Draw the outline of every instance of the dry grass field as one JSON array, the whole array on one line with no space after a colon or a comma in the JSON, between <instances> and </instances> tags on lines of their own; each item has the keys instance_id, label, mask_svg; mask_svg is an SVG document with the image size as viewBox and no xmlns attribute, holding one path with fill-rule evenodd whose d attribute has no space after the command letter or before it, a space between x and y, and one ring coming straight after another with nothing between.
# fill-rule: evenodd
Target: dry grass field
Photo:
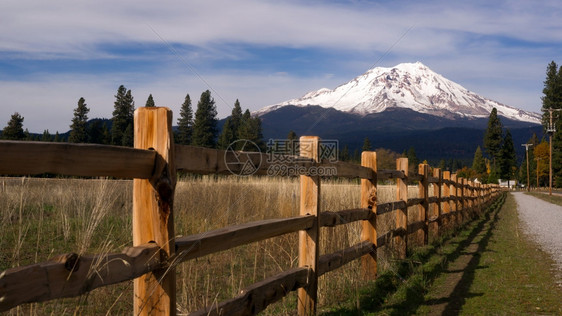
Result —
<instances>
[{"instance_id":1,"label":"dry grass field","mask_svg":"<svg viewBox=\"0 0 562 316\"><path fill-rule=\"evenodd\" d=\"M59 254L70 252L85 253L119 252L132 244L131 211L132 207L132 181L64 179L0 178L0 270L45 261ZM181 178L177 184L174 207L176 236L185 236L235 224L264 219L297 216L300 195L298 178L249 177L231 177L199 176ZM295 233L239 247L177 265L177 298L179 314L186 314L218 301L234 297L242 288L276 273L297 265L298 237ZM130 314L132 310L132 281L98 289L80 297L25 305L12 309L7 315L101 315ZM358 290L364 283L359 274L359 260L321 277L319 285L319 308L358 296ZM358 180L327 180L322 183L321 205L323 211L335 211L359 207L360 189ZM359 223L354 223L333 228L321 228L321 254L334 252L357 243L360 235ZM263 314L293 314L296 309L296 296L292 294L270 307ZM378 202L383 203L395 200L395 185L378 186ZM394 212L378 217L377 228L379 235L394 227ZM380 270L391 260L391 251L382 246L379 250ZM410 222L416 220L417 208L409 209ZM410 197L417 197L417 187L411 186L409 192Z\"/></svg>"}]
</instances>

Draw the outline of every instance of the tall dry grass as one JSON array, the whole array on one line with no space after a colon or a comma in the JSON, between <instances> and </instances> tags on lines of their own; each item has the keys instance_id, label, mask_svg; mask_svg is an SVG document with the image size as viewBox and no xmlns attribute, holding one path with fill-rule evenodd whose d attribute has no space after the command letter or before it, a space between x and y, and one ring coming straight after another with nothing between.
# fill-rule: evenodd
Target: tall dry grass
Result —
<instances>
[{"instance_id":1,"label":"tall dry grass","mask_svg":"<svg viewBox=\"0 0 562 316\"><path fill-rule=\"evenodd\" d=\"M57 255L70 252L83 253L106 253L112 251L120 251L123 247L131 244L131 228L132 185L129 181L60 179L12 178L0 179L1 186L0 195L1 218L0 227L0 270L46 261ZM132 303L124 300L117 305L118 309L110 308L123 290L130 285L125 284L100 289L78 298L64 299L45 303L29 304L12 309L7 315L103 314L111 311L119 313L132 310ZM118 307L127 305L126 309Z\"/></svg>"},{"instance_id":2,"label":"tall dry grass","mask_svg":"<svg viewBox=\"0 0 562 316\"><path fill-rule=\"evenodd\" d=\"M41 262L65 252L90 253L118 252L132 243L131 211L132 207L132 181L99 180L6 178L1 180L0 204L2 208L0 230L0 269ZM265 219L297 216L300 196L298 178L235 177L199 176L182 178L177 183L174 207L176 236L188 235L236 224ZM251 244L186 262L176 266L179 314L185 314L211 304L237 295L241 289L260 280L297 265L298 235L294 233ZM132 281L97 289L81 297L21 306L10 311L8 315L115 314L129 314L132 309ZM332 305L342 299L356 297L359 289L364 283L359 273L359 262L355 261L333 272L328 273L319 280L319 306ZM325 180L321 184L321 211L335 211L360 207L360 189L358 181ZM359 242L360 230L359 222L332 228L321 228L321 254L334 252ZM294 314L297 299L292 295L269 307L263 314ZM395 185L379 186L378 195L379 204L396 200ZM380 216L377 221L377 229L380 235L394 227L395 215L391 213ZM393 255L386 246L379 249L379 265L383 270ZM413 221L417 215L417 207L409 209L409 216ZM409 197L417 197L417 187L409 187Z\"/></svg>"}]
</instances>

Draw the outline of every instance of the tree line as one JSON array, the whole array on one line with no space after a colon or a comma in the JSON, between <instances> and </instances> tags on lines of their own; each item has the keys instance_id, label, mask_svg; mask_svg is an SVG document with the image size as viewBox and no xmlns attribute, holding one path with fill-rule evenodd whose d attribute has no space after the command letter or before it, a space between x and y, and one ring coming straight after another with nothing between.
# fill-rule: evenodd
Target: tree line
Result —
<instances>
[{"instance_id":1,"label":"tree line","mask_svg":"<svg viewBox=\"0 0 562 316\"><path fill-rule=\"evenodd\" d=\"M515 179L526 185L528 180L530 186L540 187L549 185L550 155L552 155L552 168L553 186L562 188L562 138L562 66L557 65L556 61L551 61L547 66L541 100L542 104L542 122L544 135L549 135L549 140L544 136L541 140L534 133L526 143L528 147L526 154L519 165L517 166L515 151L511 134L508 129L504 132L496 111L491 112L484 140L484 146L488 155L488 159L483 156L480 147L476 150L472 167L465 167L459 172L466 177L476 177L482 180L495 183L498 178L505 179ZM550 153L550 140L552 141L552 153ZM530 168L527 174L527 164Z\"/></svg>"},{"instance_id":2,"label":"tree line","mask_svg":"<svg viewBox=\"0 0 562 316\"><path fill-rule=\"evenodd\" d=\"M7 140L54 141L67 141L73 143L93 143L132 147L134 142L134 118L135 102L131 90L122 85L120 85L115 96L114 107L111 119L88 119L89 109L83 96L78 101L77 106L74 110L69 132L66 137L57 133L53 136L46 129L40 137L31 134L27 129L23 129L24 118L18 112L14 113L2 131L1 138ZM237 139L245 139L254 142L261 149L265 149L260 118L251 115L248 109L243 112L240 102L236 100L230 117L227 118L222 129L219 133L216 105L210 91L206 90L200 96L195 113L193 111L190 95L187 94L181 106L174 137L176 143L186 145L225 149ZM151 93L146 102L144 107L152 107L157 106Z\"/></svg>"},{"instance_id":3,"label":"tree line","mask_svg":"<svg viewBox=\"0 0 562 316\"><path fill-rule=\"evenodd\" d=\"M527 161L529 165L529 182L531 186L541 187L549 185L550 161L550 146L549 142L552 141L552 168L553 186L558 188L562 187L562 79L562 66L557 65L556 61L551 61L546 68L546 75L543 85L542 95L541 99L542 103L542 123L545 136L541 140L534 134L526 143L531 144L528 153L528 157L524 158L519 170L519 178L521 182L527 183ZM553 110L551 119L551 113L550 110ZM550 125L551 120L552 119L552 125Z\"/></svg>"},{"instance_id":4,"label":"tree line","mask_svg":"<svg viewBox=\"0 0 562 316\"><path fill-rule=\"evenodd\" d=\"M232 144L236 146L232 149L242 149L234 142L239 139L249 140L255 143L261 151L265 152L266 145L263 138L260 118L251 115L249 110L243 111L237 99L230 114L219 132L216 106L209 89L201 94L195 113L192 108L190 95L187 94L181 106L174 137L175 143L213 148L226 149ZM111 119L98 119L88 120L89 109L84 98L80 98L75 109L68 136L59 134L51 135L47 129L40 135L32 135L27 129L23 129L24 118L18 113L14 113L2 131L1 139L10 140L65 141L76 143L93 143L126 146L133 146L133 117L135 105L131 91L121 85L118 89L115 98L113 115ZM471 166L464 166L460 161L448 160L441 160L438 167L444 170L456 171L461 177L476 179L483 183L497 183L499 179L516 179L525 184L527 180L527 155L518 167L516 154L510 129L504 129L495 107L490 114L486 131L483 140L484 150L477 146ZM543 117L542 121L545 132L551 131L553 151L552 155L553 183L556 187L562 187L562 150L556 150L562 147L562 68L553 61L548 64L544 84L542 100ZM534 135L526 142L532 145L528 153L529 171L532 185L543 186L548 184L549 160L550 151L548 141L544 138L540 140ZM396 157L409 157L411 171L415 173L418 160L415 153L415 149L412 147L401 154L385 149L376 149L380 155L379 160L385 165L381 168L392 168ZM357 148L352 154L347 146L339 149L339 160L356 162L360 161L360 152ZM145 104L146 108L156 106L151 93ZM372 150L369 139L365 138L362 150ZM298 136L291 130L286 139L296 141ZM554 125L550 126L550 109L554 109L552 120Z\"/></svg>"}]
</instances>

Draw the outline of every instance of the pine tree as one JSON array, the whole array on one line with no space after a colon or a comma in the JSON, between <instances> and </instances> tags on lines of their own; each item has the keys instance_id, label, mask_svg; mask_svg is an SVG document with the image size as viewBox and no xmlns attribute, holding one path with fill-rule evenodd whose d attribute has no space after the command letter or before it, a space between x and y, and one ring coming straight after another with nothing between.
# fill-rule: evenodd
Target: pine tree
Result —
<instances>
[{"instance_id":1,"label":"pine tree","mask_svg":"<svg viewBox=\"0 0 562 316\"><path fill-rule=\"evenodd\" d=\"M414 166L414 170L418 171L417 170L417 167L419 163L415 150L414 146L410 147L407 153L407 155L408 161L410 166Z\"/></svg>"},{"instance_id":2,"label":"pine tree","mask_svg":"<svg viewBox=\"0 0 562 316\"><path fill-rule=\"evenodd\" d=\"M233 133L236 136L238 134L238 130L240 127L242 123L243 112L238 99L235 102L234 107L232 111L230 116L231 122L230 122Z\"/></svg>"},{"instance_id":3,"label":"pine tree","mask_svg":"<svg viewBox=\"0 0 562 316\"><path fill-rule=\"evenodd\" d=\"M251 114L248 109L247 111L245 111L241 119L241 123L239 129L238 128L237 138L240 139L247 139L252 138L252 132L251 123L252 116L251 118Z\"/></svg>"},{"instance_id":4,"label":"pine tree","mask_svg":"<svg viewBox=\"0 0 562 316\"><path fill-rule=\"evenodd\" d=\"M102 121L98 119L95 119L90 121L87 127L88 141L88 143L103 144L102 125Z\"/></svg>"},{"instance_id":5,"label":"pine tree","mask_svg":"<svg viewBox=\"0 0 562 316\"><path fill-rule=\"evenodd\" d=\"M249 110L246 110L242 116L241 124L238 130L238 139L251 141L256 144L261 151L265 151L265 145L263 141L263 137L261 123L261 119L258 117L252 117L252 116Z\"/></svg>"},{"instance_id":6,"label":"pine tree","mask_svg":"<svg viewBox=\"0 0 562 316\"><path fill-rule=\"evenodd\" d=\"M176 143L184 145L188 145L191 144L192 137L193 131L193 113L191 104L191 100L189 94L187 94L183 103L180 109L180 115L178 119L178 128L176 140Z\"/></svg>"},{"instance_id":7,"label":"pine tree","mask_svg":"<svg viewBox=\"0 0 562 316\"><path fill-rule=\"evenodd\" d=\"M111 142L111 134L110 129L107 124L108 123L104 123L102 127L102 144L110 144Z\"/></svg>"},{"instance_id":8,"label":"pine tree","mask_svg":"<svg viewBox=\"0 0 562 316\"><path fill-rule=\"evenodd\" d=\"M122 146L132 147L134 144L134 138L133 123L130 123L125 130L123 134L122 142Z\"/></svg>"},{"instance_id":9,"label":"pine tree","mask_svg":"<svg viewBox=\"0 0 562 316\"><path fill-rule=\"evenodd\" d=\"M128 123L125 129L123 136L122 145L131 147L134 146L134 109L135 111L134 104L134 99L131 90L128 90L126 95L125 102L128 108Z\"/></svg>"},{"instance_id":10,"label":"pine tree","mask_svg":"<svg viewBox=\"0 0 562 316\"><path fill-rule=\"evenodd\" d=\"M241 107L238 99L237 99L231 114L226 120L220 135L218 143L218 148L225 149L238 139L238 133L242 120L242 116L243 116Z\"/></svg>"},{"instance_id":11,"label":"pine tree","mask_svg":"<svg viewBox=\"0 0 562 316\"><path fill-rule=\"evenodd\" d=\"M6 127L5 126L2 132L2 139L9 140L23 140L25 137L23 126L24 117L23 117L16 111L12 116Z\"/></svg>"},{"instance_id":12,"label":"pine tree","mask_svg":"<svg viewBox=\"0 0 562 316\"><path fill-rule=\"evenodd\" d=\"M220 149L226 149L234 143L237 138L232 126L231 119L229 116L225 121L218 139L217 146ZM237 148L232 148L235 149Z\"/></svg>"},{"instance_id":13,"label":"pine tree","mask_svg":"<svg viewBox=\"0 0 562 316\"><path fill-rule=\"evenodd\" d=\"M362 151L371 151L372 147L370 141L368 137L365 137L362 148Z\"/></svg>"},{"instance_id":14,"label":"pine tree","mask_svg":"<svg viewBox=\"0 0 562 316\"><path fill-rule=\"evenodd\" d=\"M111 140L111 144L121 146L125 144L132 145L133 134L134 106L134 101L130 90L127 90L122 84L118 89L117 93L115 96L114 108L112 121ZM124 133L128 133L126 137ZM130 124L131 128L128 128ZM125 137L125 143L123 140Z\"/></svg>"},{"instance_id":15,"label":"pine tree","mask_svg":"<svg viewBox=\"0 0 562 316\"><path fill-rule=\"evenodd\" d=\"M146 102L145 107L155 107L155 104L152 94L150 94Z\"/></svg>"},{"instance_id":16,"label":"pine tree","mask_svg":"<svg viewBox=\"0 0 562 316\"><path fill-rule=\"evenodd\" d=\"M44 131L42 135L41 140L43 142L51 142L52 140L51 135L48 130L49 129L45 130Z\"/></svg>"},{"instance_id":17,"label":"pine tree","mask_svg":"<svg viewBox=\"0 0 562 316\"><path fill-rule=\"evenodd\" d=\"M478 173L478 174L482 174L486 172L486 167L483 155L480 146L478 146L475 152L472 165L472 169Z\"/></svg>"},{"instance_id":18,"label":"pine tree","mask_svg":"<svg viewBox=\"0 0 562 316\"><path fill-rule=\"evenodd\" d=\"M34 136L29 132L27 128L26 128L24 132L24 140L28 141L32 141L34 140Z\"/></svg>"},{"instance_id":19,"label":"pine tree","mask_svg":"<svg viewBox=\"0 0 562 316\"><path fill-rule=\"evenodd\" d=\"M542 102L543 118L543 124L546 128L550 120L549 113L544 110L553 109L557 109L562 107L561 103L562 99L561 91L562 79L560 75L560 71L556 63L553 61L547 66L546 77L544 82L543 95L541 98Z\"/></svg>"},{"instance_id":20,"label":"pine tree","mask_svg":"<svg viewBox=\"0 0 562 316\"><path fill-rule=\"evenodd\" d=\"M484 146L488 154L492 160L492 164L495 165L497 160L500 157L503 137L502 139L503 131L501 122L497 114L497 109L494 107L489 116L488 125L484 137Z\"/></svg>"},{"instance_id":21,"label":"pine tree","mask_svg":"<svg viewBox=\"0 0 562 316\"><path fill-rule=\"evenodd\" d=\"M553 149L562 147L562 121L560 118L561 115L556 115L557 111L553 113L553 120L554 126L550 126L550 115L549 109L562 109L562 67L558 68L557 64L553 61L548 64L544 84L542 100L542 105L543 115L542 120L545 130L554 127L557 131L551 136ZM552 157L552 168L554 181L554 185L558 187L562 186L562 153L558 150L553 150Z\"/></svg>"},{"instance_id":22,"label":"pine tree","mask_svg":"<svg viewBox=\"0 0 562 316\"><path fill-rule=\"evenodd\" d=\"M511 133L509 129L507 129L504 137L501 151L500 160L500 174L501 178L509 180L514 177L515 168L517 163L517 158L515 150Z\"/></svg>"},{"instance_id":23,"label":"pine tree","mask_svg":"<svg viewBox=\"0 0 562 316\"><path fill-rule=\"evenodd\" d=\"M495 166L492 166L490 173L488 176L488 183L493 184L498 184L499 178L500 180L499 172Z\"/></svg>"},{"instance_id":24,"label":"pine tree","mask_svg":"<svg viewBox=\"0 0 562 316\"><path fill-rule=\"evenodd\" d=\"M61 142L61 140L60 135L58 131L56 131L53 141L54 142Z\"/></svg>"},{"instance_id":25,"label":"pine tree","mask_svg":"<svg viewBox=\"0 0 562 316\"><path fill-rule=\"evenodd\" d=\"M209 90L202 93L198 103L193 126L193 130L192 141L193 145L197 146L213 148L216 146L217 130L217 113L214 99L212 98Z\"/></svg>"},{"instance_id":26,"label":"pine tree","mask_svg":"<svg viewBox=\"0 0 562 316\"><path fill-rule=\"evenodd\" d=\"M84 143L88 141L88 135L86 125L87 125L88 117L87 115L90 110L87 106L83 97L81 97L78 102L77 108L74 109L74 116L72 120L71 129L69 137L69 142L74 143Z\"/></svg>"}]
</instances>

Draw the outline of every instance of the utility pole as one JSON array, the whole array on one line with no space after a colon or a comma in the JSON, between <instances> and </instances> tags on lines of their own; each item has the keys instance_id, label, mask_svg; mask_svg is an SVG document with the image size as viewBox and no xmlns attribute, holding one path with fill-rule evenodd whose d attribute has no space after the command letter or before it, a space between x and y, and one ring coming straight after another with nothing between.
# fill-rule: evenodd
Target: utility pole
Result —
<instances>
[{"instance_id":1,"label":"utility pole","mask_svg":"<svg viewBox=\"0 0 562 316\"><path fill-rule=\"evenodd\" d=\"M530 182L529 177L530 179L529 172L529 157L528 150L530 146L534 146L533 145L532 143L527 143L525 144L521 144L526 148L526 152L527 170L527 191L530 192Z\"/></svg>"},{"instance_id":2,"label":"utility pole","mask_svg":"<svg viewBox=\"0 0 562 316\"><path fill-rule=\"evenodd\" d=\"M547 132L549 135L549 167L549 195L552 195L552 139L553 135L556 131L556 127L553 123L553 112L556 111L562 111L562 109L554 109L550 108L550 109L545 110L549 112L549 124L547 128Z\"/></svg>"}]
</instances>

